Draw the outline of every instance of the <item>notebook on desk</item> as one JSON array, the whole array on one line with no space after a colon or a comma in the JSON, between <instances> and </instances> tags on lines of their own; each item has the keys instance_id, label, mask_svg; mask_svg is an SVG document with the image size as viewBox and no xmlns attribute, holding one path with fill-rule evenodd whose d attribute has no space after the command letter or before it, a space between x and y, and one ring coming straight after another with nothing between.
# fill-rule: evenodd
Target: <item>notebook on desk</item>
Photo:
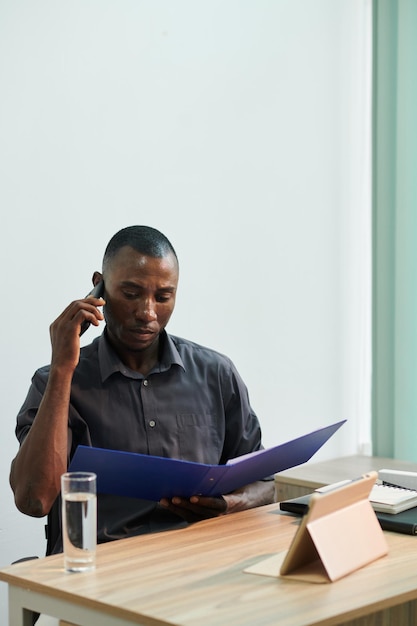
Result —
<instances>
[{"instance_id":1,"label":"notebook on desk","mask_svg":"<svg viewBox=\"0 0 417 626\"><path fill-rule=\"evenodd\" d=\"M380 512L392 514L394 515L417 506L417 491L406 488L393 485L383 484L375 484L370 495L370 500L373 507L376 512Z\"/></svg>"}]
</instances>

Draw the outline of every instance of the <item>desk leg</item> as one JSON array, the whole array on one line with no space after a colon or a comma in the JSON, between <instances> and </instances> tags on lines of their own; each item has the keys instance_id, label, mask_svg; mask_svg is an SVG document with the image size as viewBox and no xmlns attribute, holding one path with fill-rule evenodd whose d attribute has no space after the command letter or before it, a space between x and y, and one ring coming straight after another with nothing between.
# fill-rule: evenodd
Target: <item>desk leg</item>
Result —
<instances>
[{"instance_id":1,"label":"desk leg","mask_svg":"<svg viewBox=\"0 0 417 626\"><path fill-rule=\"evenodd\" d=\"M19 588L9 585L9 626L33 626L33 620L34 612L24 607L21 601L21 596Z\"/></svg>"}]
</instances>

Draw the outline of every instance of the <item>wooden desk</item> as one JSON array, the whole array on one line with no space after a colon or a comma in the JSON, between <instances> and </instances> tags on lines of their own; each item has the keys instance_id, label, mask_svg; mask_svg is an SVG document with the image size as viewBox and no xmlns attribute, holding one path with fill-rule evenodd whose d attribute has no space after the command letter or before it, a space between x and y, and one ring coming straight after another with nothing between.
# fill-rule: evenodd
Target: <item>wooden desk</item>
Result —
<instances>
[{"instance_id":1,"label":"wooden desk","mask_svg":"<svg viewBox=\"0 0 417 626\"><path fill-rule=\"evenodd\" d=\"M281 472L275 476L275 500L278 502L310 493L314 490L325 485L348 479L352 479L373 470L377 471L384 468L417 472L417 464L388 458L359 455L354 455L317 463L309 463Z\"/></svg>"},{"instance_id":2,"label":"wooden desk","mask_svg":"<svg viewBox=\"0 0 417 626\"><path fill-rule=\"evenodd\" d=\"M198 523L189 528L125 540L99 546L96 571L79 574L65 574L62 555L16 564L0 571L0 579L9 584L10 626L28 625L30 616L28 609L43 612L83 626L124 626L135 624L150 626L277 626L300 626L348 624L352 626L406 626L417 623L417 538L386 532L389 548L388 555L334 583L320 585L245 573L243 569L274 553L287 549L298 525L298 519L279 513L279 504L267 506Z\"/></svg>"}]
</instances>

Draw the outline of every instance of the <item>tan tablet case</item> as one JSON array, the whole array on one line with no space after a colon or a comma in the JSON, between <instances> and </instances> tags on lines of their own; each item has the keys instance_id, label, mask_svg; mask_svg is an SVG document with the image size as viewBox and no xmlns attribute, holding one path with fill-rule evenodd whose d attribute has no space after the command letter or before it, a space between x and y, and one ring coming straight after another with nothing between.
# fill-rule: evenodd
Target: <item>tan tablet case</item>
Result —
<instances>
[{"instance_id":1,"label":"tan tablet case","mask_svg":"<svg viewBox=\"0 0 417 626\"><path fill-rule=\"evenodd\" d=\"M377 472L371 472L335 490L324 493L314 493L311 499L308 513L304 516L288 551L263 561L245 571L252 573L293 578L315 582L332 582L387 554L388 550L384 535L369 499L371 489L377 477Z\"/></svg>"}]
</instances>

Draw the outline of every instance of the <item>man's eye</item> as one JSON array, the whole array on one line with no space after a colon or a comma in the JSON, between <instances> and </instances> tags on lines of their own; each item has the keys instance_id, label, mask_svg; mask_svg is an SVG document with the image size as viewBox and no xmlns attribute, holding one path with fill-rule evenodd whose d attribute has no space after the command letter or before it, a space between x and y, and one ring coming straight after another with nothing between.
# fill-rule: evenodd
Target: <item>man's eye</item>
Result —
<instances>
[{"instance_id":1,"label":"man's eye","mask_svg":"<svg viewBox=\"0 0 417 626\"><path fill-rule=\"evenodd\" d=\"M135 292L126 292L126 290L123 294L125 298L129 299L133 299L137 297L138 294Z\"/></svg>"},{"instance_id":2,"label":"man's eye","mask_svg":"<svg viewBox=\"0 0 417 626\"><path fill-rule=\"evenodd\" d=\"M167 295L159 295L156 297L156 301L160 303L167 302L170 300L170 296L169 294Z\"/></svg>"}]
</instances>

